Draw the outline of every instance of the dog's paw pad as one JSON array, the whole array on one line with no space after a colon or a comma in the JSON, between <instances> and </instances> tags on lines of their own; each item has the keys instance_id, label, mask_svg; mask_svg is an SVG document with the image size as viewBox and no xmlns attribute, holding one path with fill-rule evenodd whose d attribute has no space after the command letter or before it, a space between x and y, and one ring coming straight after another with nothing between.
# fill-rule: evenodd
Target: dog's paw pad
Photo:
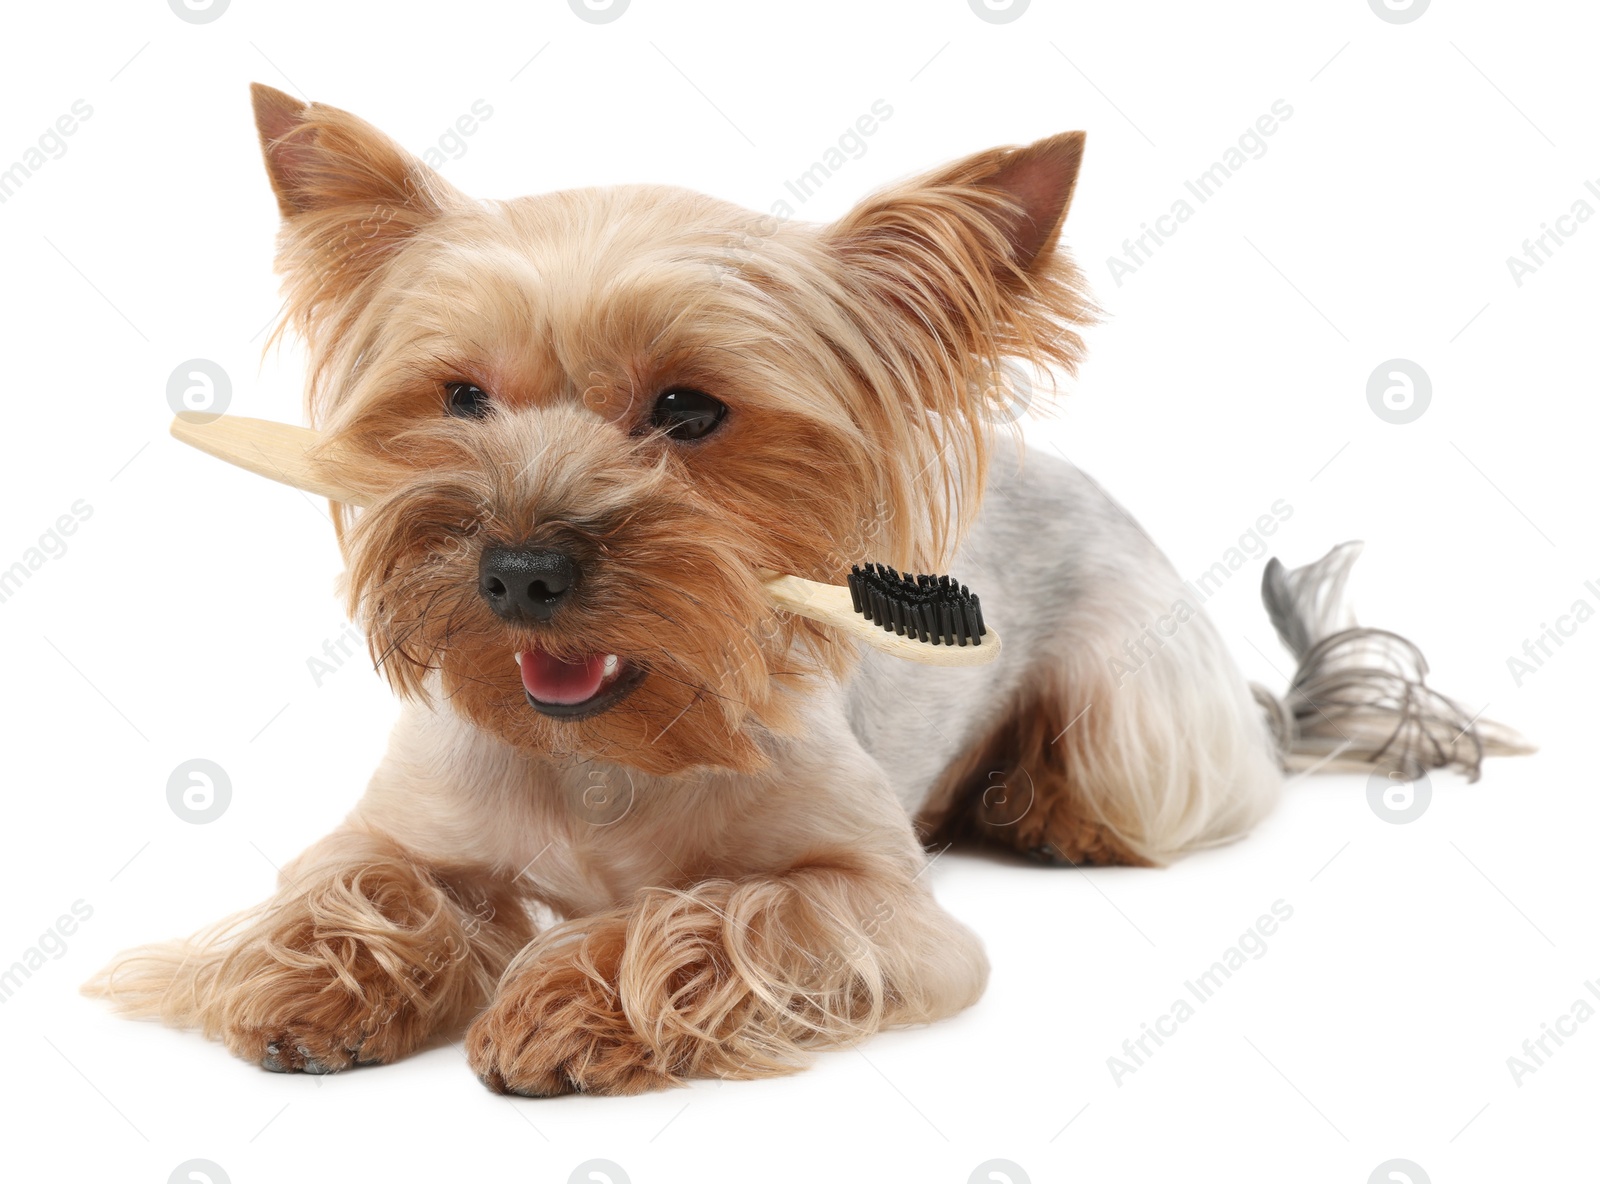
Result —
<instances>
[{"instance_id":1,"label":"dog's paw pad","mask_svg":"<svg viewBox=\"0 0 1600 1184\"><path fill-rule=\"evenodd\" d=\"M1065 857L1061 851L1051 844L1046 844L1025 850L1024 854L1036 862L1057 867L1074 866L1073 861Z\"/></svg>"},{"instance_id":2,"label":"dog's paw pad","mask_svg":"<svg viewBox=\"0 0 1600 1184\"><path fill-rule=\"evenodd\" d=\"M346 1066L318 1056L306 1044L297 1043L290 1047L283 1041L275 1041L267 1044L259 1061L261 1068L276 1073L301 1073L309 1075L325 1075L341 1071ZM345 1063L360 1063L352 1058Z\"/></svg>"},{"instance_id":3,"label":"dog's paw pad","mask_svg":"<svg viewBox=\"0 0 1600 1184\"><path fill-rule=\"evenodd\" d=\"M503 1095L516 1093L508 1085L502 1073L497 1069L490 1069L478 1075L480 1082L493 1093Z\"/></svg>"},{"instance_id":4,"label":"dog's paw pad","mask_svg":"<svg viewBox=\"0 0 1600 1184\"><path fill-rule=\"evenodd\" d=\"M308 1048L303 1045L297 1045L296 1050L301 1059L301 1072L310 1075L323 1075L337 1071L336 1067L327 1065L315 1058Z\"/></svg>"}]
</instances>

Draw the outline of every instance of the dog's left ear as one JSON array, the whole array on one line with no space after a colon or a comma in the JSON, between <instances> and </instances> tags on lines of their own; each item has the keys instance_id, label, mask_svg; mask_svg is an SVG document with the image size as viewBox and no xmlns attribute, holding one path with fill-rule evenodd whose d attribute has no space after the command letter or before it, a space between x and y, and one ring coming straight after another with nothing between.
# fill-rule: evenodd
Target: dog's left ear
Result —
<instances>
[{"instance_id":1,"label":"dog's left ear","mask_svg":"<svg viewBox=\"0 0 1600 1184\"><path fill-rule=\"evenodd\" d=\"M824 239L839 263L853 305L876 323L872 336L898 338L906 352L900 360L923 372L922 409L971 417L984 410L962 396L976 373L991 372L1009 355L1073 371L1082 353L1082 342L1072 328L1096 319L1080 273L1057 241L1075 189L1086 134L1075 130L1022 147L993 149L967 158L869 198L825 231Z\"/></svg>"},{"instance_id":2,"label":"dog's left ear","mask_svg":"<svg viewBox=\"0 0 1600 1184\"><path fill-rule=\"evenodd\" d=\"M1081 274L1057 241L1076 183L1086 136L1070 131L1026 146L985 151L870 197L823 232L822 241L834 261L842 309L852 327L848 343L868 401L859 415L885 457L894 459L881 476L892 487L887 502L903 522L932 515L927 536L938 549L957 537L977 505L975 495L947 507L949 489L979 490L990 438L996 426L1012 422L1033 397L1004 376L1006 359L1022 359L1036 367L1073 373L1084 351L1077 329L1097 316Z\"/></svg>"},{"instance_id":3,"label":"dog's left ear","mask_svg":"<svg viewBox=\"0 0 1600 1184\"><path fill-rule=\"evenodd\" d=\"M909 264L917 254L936 251L947 266L984 271L1001 283L1013 283L1048 266L1076 185L1086 133L1073 130L1022 147L993 149L967 158L867 199L829 230L829 238L847 261L869 263L883 252L901 251Z\"/></svg>"},{"instance_id":4,"label":"dog's left ear","mask_svg":"<svg viewBox=\"0 0 1600 1184\"><path fill-rule=\"evenodd\" d=\"M986 153L963 164L975 171L975 184L1001 192L1015 204L1016 213L1005 212L998 219L1013 253L1013 261L1024 270L1031 270L1042 257L1053 251L1074 193L1087 135L1081 131L1063 133L1018 150Z\"/></svg>"}]
</instances>

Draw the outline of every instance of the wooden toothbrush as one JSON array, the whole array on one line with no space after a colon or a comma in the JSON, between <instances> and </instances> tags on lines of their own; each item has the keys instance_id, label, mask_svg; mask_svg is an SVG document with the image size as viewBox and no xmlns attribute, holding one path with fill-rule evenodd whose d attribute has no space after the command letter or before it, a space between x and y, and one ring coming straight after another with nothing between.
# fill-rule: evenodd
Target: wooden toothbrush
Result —
<instances>
[{"instance_id":1,"label":"wooden toothbrush","mask_svg":"<svg viewBox=\"0 0 1600 1184\"><path fill-rule=\"evenodd\" d=\"M879 564L853 568L847 586L832 585L785 574L768 579L766 586L776 605L784 610L833 627L892 656L931 665L974 666L994 661L1001 651L1000 635L984 623L978 598L949 577L905 576ZM367 498L339 483L336 462L315 451L321 437L314 429L240 416L190 417L179 415L170 426L173 437L216 458L294 488L357 507L365 506Z\"/></svg>"}]
</instances>

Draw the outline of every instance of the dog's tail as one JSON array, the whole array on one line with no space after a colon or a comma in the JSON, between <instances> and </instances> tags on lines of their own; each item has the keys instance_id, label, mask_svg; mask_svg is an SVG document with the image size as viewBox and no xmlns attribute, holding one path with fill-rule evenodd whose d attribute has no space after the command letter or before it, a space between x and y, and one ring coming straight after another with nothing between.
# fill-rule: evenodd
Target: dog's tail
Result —
<instances>
[{"instance_id":1,"label":"dog's tail","mask_svg":"<svg viewBox=\"0 0 1600 1184\"><path fill-rule=\"evenodd\" d=\"M1287 772L1384 772L1399 780L1414 780L1431 768L1455 767L1476 781L1484 756L1529 754L1537 750L1511 728L1479 718L1425 683L1428 665L1416 645L1392 632L1357 625L1345 599L1345 583L1363 544L1347 541L1314 563L1289 571L1274 557L1264 571L1262 596L1279 638L1298 660L1287 694L1282 699L1258 686L1252 688L1266 710Z\"/></svg>"}]
</instances>

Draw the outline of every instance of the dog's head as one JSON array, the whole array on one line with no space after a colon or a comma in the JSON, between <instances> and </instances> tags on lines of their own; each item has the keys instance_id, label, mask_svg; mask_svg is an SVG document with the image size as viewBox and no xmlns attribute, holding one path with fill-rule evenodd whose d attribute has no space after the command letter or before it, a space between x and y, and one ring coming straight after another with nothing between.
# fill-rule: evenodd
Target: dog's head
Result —
<instances>
[{"instance_id":1,"label":"dog's head","mask_svg":"<svg viewBox=\"0 0 1600 1184\"><path fill-rule=\"evenodd\" d=\"M695 193L653 185L570 191L500 202L471 200L362 120L257 85L254 105L268 171L284 219L279 258L288 297L286 321L310 348L309 409L370 505L339 516L352 607L366 625L375 659L399 692L441 698L478 726L527 751L600 757L661 773L701 764L749 770L761 762L755 729L784 727L806 680L843 669L851 649L819 627L774 611L762 581L780 572L841 584L850 564L868 558L915 570L940 571L976 506L995 411L1011 398L991 380L1008 356L1073 369L1083 346L1073 327L1091 315L1077 272L1055 244L1079 169L1081 132L981 154L876 196L827 227L761 216Z\"/></svg>"}]
</instances>

